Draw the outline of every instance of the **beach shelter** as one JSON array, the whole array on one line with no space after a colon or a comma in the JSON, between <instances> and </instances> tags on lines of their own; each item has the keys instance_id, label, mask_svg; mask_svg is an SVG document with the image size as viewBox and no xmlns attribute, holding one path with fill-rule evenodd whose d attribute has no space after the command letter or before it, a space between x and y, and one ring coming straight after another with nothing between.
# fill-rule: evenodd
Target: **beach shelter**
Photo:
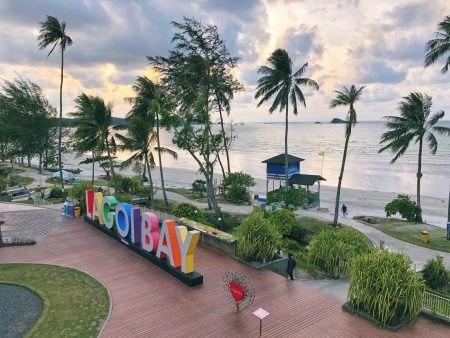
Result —
<instances>
[{"instance_id":1,"label":"beach shelter","mask_svg":"<svg viewBox=\"0 0 450 338\"><path fill-rule=\"evenodd\" d=\"M262 161L262 163L266 163L266 198L268 195L269 181L272 181L272 190L274 190L274 182L277 181L285 181L285 157L284 153L281 154ZM288 178L292 177L292 175L300 173L300 162L304 161L304 159L288 154Z\"/></svg>"}]
</instances>

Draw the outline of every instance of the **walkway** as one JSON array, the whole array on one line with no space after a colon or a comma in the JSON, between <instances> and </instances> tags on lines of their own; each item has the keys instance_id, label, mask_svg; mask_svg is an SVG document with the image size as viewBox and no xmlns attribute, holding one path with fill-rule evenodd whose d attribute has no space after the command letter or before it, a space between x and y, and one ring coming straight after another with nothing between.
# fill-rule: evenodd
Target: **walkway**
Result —
<instances>
[{"instance_id":1,"label":"walkway","mask_svg":"<svg viewBox=\"0 0 450 338\"><path fill-rule=\"evenodd\" d=\"M414 327L406 327L396 334L383 330L362 319L354 317L342 311L340 302L308 288L300 282L293 283L278 275L266 270L257 271L241 264L218 251L201 245L197 249L195 259L196 270L204 275L204 285L194 288L188 287L80 219L69 219L62 228L54 231L34 246L0 248L0 263L15 262L30 262L62 265L76 268L91 274L103 282L108 288L112 296L112 312L103 335L109 337L258 337L259 322L251 313L260 306L272 314L264 320L263 335L268 337L431 337L450 337L450 328L420 317ZM235 270L250 277L253 281L256 291L255 304L239 313L235 313L225 297L222 286L223 273L229 270ZM14 213L18 221L22 217L20 213ZM23 222L34 222L25 218Z\"/></svg>"}]
</instances>

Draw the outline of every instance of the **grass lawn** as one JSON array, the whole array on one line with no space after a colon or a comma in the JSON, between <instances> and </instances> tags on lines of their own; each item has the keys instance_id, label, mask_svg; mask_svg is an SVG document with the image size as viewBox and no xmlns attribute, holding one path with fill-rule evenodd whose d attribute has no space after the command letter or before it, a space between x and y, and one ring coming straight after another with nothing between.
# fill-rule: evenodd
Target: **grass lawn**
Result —
<instances>
[{"instance_id":1,"label":"grass lawn","mask_svg":"<svg viewBox=\"0 0 450 338\"><path fill-rule=\"evenodd\" d=\"M12 174L14 175L10 175L10 180L13 176L13 180L18 183L18 184L23 186L30 185L34 180L33 178L25 176L18 175L16 174Z\"/></svg>"},{"instance_id":2,"label":"grass lawn","mask_svg":"<svg viewBox=\"0 0 450 338\"><path fill-rule=\"evenodd\" d=\"M167 191L170 191L176 193L196 202L207 203L207 197L205 197L199 198L193 195L190 189L178 188L168 188ZM240 205L239 203L234 203L221 197L216 197L216 199L217 203L221 204Z\"/></svg>"},{"instance_id":3,"label":"grass lawn","mask_svg":"<svg viewBox=\"0 0 450 338\"><path fill-rule=\"evenodd\" d=\"M107 291L98 281L86 274L74 269L50 265L36 264L0 264L0 283L9 283L27 287L36 293L43 301L43 310L38 320L26 336L31 337L97 337L109 311L109 297Z\"/></svg>"},{"instance_id":4,"label":"grass lawn","mask_svg":"<svg viewBox=\"0 0 450 338\"><path fill-rule=\"evenodd\" d=\"M106 180L96 179L98 180L94 180L94 186L108 186L108 182ZM60 183L60 179L58 178L52 178L50 177L45 180L46 183L59 185ZM80 180L81 183L85 182L89 183L92 181L90 180ZM70 185L67 182L66 180L66 185Z\"/></svg>"},{"instance_id":5,"label":"grass lawn","mask_svg":"<svg viewBox=\"0 0 450 338\"><path fill-rule=\"evenodd\" d=\"M318 219L307 217L297 217L297 224L303 228L307 229L310 233L315 235L319 233L321 230L328 229L330 228L329 221L326 221Z\"/></svg>"},{"instance_id":6,"label":"grass lawn","mask_svg":"<svg viewBox=\"0 0 450 338\"><path fill-rule=\"evenodd\" d=\"M377 222L375 223L369 223L363 219L357 219L365 224L375 228L390 236L409 243L435 250L450 252L450 241L446 240L446 229L437 227L431 225L419 223L414 223L396 219L376 217L365 217L371 219L371 222ZM421 243L420 236L421 231L429 231L430 241L429 243Z\"/></svg>"},{"instance_id":7,"label":"grass lawn","mask_svg":"<svg viewBox=\"0 0 450 338\"><path fill-rule=\"evenodd\" d=\"M34 200L32 199L30 200L16 200L12 201L13 203L26 204L34 205Z\"/></svg>"}]
</instances>

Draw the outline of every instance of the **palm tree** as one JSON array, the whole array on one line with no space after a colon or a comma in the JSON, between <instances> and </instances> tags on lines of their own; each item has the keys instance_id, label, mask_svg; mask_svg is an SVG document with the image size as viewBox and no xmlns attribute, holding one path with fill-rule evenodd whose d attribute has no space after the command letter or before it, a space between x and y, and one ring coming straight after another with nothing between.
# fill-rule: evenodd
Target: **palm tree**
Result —
<instances>
[{"instance_id":1,"label":"palm tree","mask_svg":"<svg viewBox=\"0 0 450 338\"><path fill-rule=\"evenodd\" d=\"M441 71L444 75L448 71L450 64L450 16L446 16L445 20L438 24L439 31L435 33L435 39L429 40L426 45L425 68L431 65L442 56L447 57L445 64Z\"/></svg>"},{"instance_id":2,"label":"palm tree","mask_svg":"<svg viewBox=\"0 0 450 338\"><path fill-rule=\"evenodd\" d=\"M258 107L275 96L275 98L269 110L270 114L278 108L280 112L285 108L285 186L287 190L289 186L288 181L288 113L289 104L293 105L293 114L298 115L297 105L297 101L301 102L306 108L306 103L305 98L299 86L309 86L319 91L319 85L313 80L301 77L308 67L308 63L305 63L300 69L293 73L293 64L286 50L277 48L267 60L269 65L261 66L257 72L263 76L258 81L255 97L256 99L261 98L258 103Z\"/></svg>"},{"instance_id":3,"label":"palm tree","mask_svg":"<svg viewBox=\"0 0 450 338\"><path fill-rule=\"evenodd\" d=\"M61 181L61 185L63 196L63 200L65 201L66 196L64 188L64 182L62 174L62 146L61 148L62 140L62 94L63 80L64 58L64 53L66 46L72 45L72 40L65 32L66 25L65 22L59 22L57 18L52 16L47 15L47 19L45 22L41 22L41 27L38 38L40 50L47 48L50 45L54 45L53 46L47 56L49 56L58 45L61 51L61 69L60 92L60 105L59 124L58 147L58 159Z\"/></svg>"},{"instance_id":4,"label":"palm tree","mask_svg":"<svg viewBox=\"0 0 450 338\"><path fill-rule=\"evenodd\" d=\"M431 154L435 154L438 147L438 142L433 132L442 135L450 136L450 128L436 125L438 121L444 117L445 111L439 111L430 116L431 112L432 100L431 96L421 93L410 93L408 97L403 97L403 101L399 104L400 116L386 116L387 121L386 126L389 130L382 135L380 143L388 143L378 151L380 153L388 149L395 155L391 162L394 163L406 152L412 141L419 144L418 155L417 186L417 205L421 207L420 196L420 182L422 175L422 159L423 141L427 142L430 150ZM417 221L422 222L422 218L419 214Z\"/></svg>"},{"instance_id":5,"label":"palm tree","mask_svg":"<svg viewBox=\"0 0 450 338\"><path fill-rule=\"evenodd\" d=\"M134 163L143 161L147 169L149 175L150 193L150 203L153 204L153 182L151 174L151 167L155 166L154 156L152 150L158 150L158 152L166 152L171 154L172 156L176 157L176 153L170 149L157 147L153 147L153 145L156 141L156 136L153 130L152 118L148 116L142 116L136 115L128 119L127 128L127 135L122 135L118 134L117 137L121 142L120 148L134 152L127 160L122 163L122 166L126 167Z\"/></svg>"},{"instance_id":6,"label":"palm tree","mask_svg":"<svg viewBox=\"0 0 450 338\"><path fill-rule=\"evenodd\" d=\"M168 201L166 194L165 186L161 153L164 151L169 152L177 160L177 153L166 148L161 148L160 139L160 135L159 131L161 126L168 128L172 127L171 126L171 114L174 110L176 108L176 104L170 98L163 90L162 88L157 88L154 99L150 101L149 109L156 115L156 132L157 148L159 162L161 182L164 200L167 205Z\"/></svg>"},{"instance_id":7,"label":"palm tree","mask_svg":"<svg viewBox=\"0 0 450 338\"><path fill-rule=\"evenodd\" d=\"M345 134L346 136L342 161L340 173L338 180L338 184L336 196L335 207L335 211L333 223L333 226L337 226L339 211L339 203L341 187L344 171L349 141L351 133L352 127L356 124L357 120L357 115L355 110L354 105L359 99L365 86L361 86L358 90L353 84L350 88L344 87L343 91L335 91L336 97L330 103L330 108L334 108L340 106L349 106L349 110L347 116L346 132Z\"/></svg>"},{"instance_id":8,"label":"palm tree","mask_svg":"<svg viewBox=\"0 0 450 338\"><path fill-rule=\"evenodd\" d=\"M116 150L115 134L116 127L112 127L112 106L105 104L104 100L97 96L89 96L83 93L75 99L77 111L71 114L75 119L74 124L76 128L75 135L78 144L82 146L84 149L92 151L93 161L94 161L96 151L100 156L103 151L107 153L113 180L114 189L117 190L116 180L112 155Z\"/></svg>"}]
</instances>

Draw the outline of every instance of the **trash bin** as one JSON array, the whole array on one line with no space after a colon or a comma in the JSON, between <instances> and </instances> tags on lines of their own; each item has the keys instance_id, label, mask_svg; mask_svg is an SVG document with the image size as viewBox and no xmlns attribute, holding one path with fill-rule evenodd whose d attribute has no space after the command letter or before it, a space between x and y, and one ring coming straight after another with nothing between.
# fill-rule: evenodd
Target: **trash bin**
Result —
<instances>
[{"instance_id":1,"label":"trash bin","mask_svg":"<svg viewBox=\"0 0 450 338\"><path fill-rule=\"evenodd\" d=\"M424 243L429 243L429 232L427 231L421 231L421 242Z\"/></svg>"},{"instance_id":2,"label":"trash bin","mask_svg":"<svg viewBox=\"0 0 450 338\"><path fill-rule=\"evenodd\" d=\"M73 217L74 215L74 204L72 203L70 203L68 207L68 216Z\"/></svg>"},{"instance_id":3,"label":"trash bin","mask_svg":"<svg viewBox=\"0 0 450 338\"><path fill-rule=\"evenodd\" d=\"M79 207L75 207L74 210L74 217L80 217L81 213L81 208Z\"/></svg>"}]
</instances>

